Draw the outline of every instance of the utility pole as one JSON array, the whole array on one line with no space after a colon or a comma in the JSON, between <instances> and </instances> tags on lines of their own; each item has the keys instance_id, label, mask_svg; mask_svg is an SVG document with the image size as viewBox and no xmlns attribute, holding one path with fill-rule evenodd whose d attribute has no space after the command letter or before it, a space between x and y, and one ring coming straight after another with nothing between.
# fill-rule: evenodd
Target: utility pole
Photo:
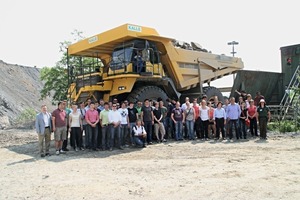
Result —
<instances>
[{"instance_id":1,"label":"utility pole","mask_svg":"<svg viewBox=\"0 0 300 200\"><path fill-rule=\"evenodd\" d=\"M232 52L231 53L233 56L234 58L234 55L238 52L235 52L234 47L234 45L238 45L239 43L235 41L230 42L226 43L229 45L232 45Z\"/></svg>"},{"instance_id":2,"label":"utility pole","mask_svg":"<svg viewBox=\"0 0 300 200\"><path fill-rule=\"evenodd\" d=\"M231 53L234 58L234 55L238 52L235 52L234 47L234 45L238 45L239 43L235 41L230 42L226 43L229 45L232 45L232 52ZM235 74L233 74L233 83L235 79Z\"/></svg>"}]
</instances>

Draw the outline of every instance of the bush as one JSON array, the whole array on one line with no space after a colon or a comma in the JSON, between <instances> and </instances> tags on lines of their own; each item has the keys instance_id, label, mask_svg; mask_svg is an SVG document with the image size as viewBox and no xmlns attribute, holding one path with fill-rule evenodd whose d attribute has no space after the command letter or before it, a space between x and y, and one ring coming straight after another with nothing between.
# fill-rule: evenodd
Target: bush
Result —
<instances>
[{"instance_id":1,"label":"bush","mask_svg":"<svg viewBox=\"0 0 300 200\"><path fill-rule=\"evenodd\" d=\"M295 132L300 129L295 123L295 122L293 119L292 121L284 120L285 121L280 121L272 122L268 123L268 130L273 131L279 131L281 133L291 132Z\"/></svg>"},{"instance_id":2,"label":"bush","mask_svg":"<svg viewBox=\"0 0 300 200\"><path fill-rule=\"evenodd\" d=\"M279 129L279 122L270 122L270 124L269 122L267 126L268 130L273 131L278 131Z\"/></svg>"},{"instance_id":3,"label":"bush","mask_svg":"<svg viewBox=\"0 0 300 200\"><path fill-rule=\"evenodd\" d=\"M283 133L290 132L292 132L297 131L297 127L295 125L294 121L282 121L279 126L279 131Z\"/></svg>"},{"instance_id":4,"label":"bush","mask_svg":"<svg viewBox=\"0 0 300 200\"><path fill-rule=\"evenodd\" d=\"M27 108L21 112L16 119L16 123L21 124L32 123L30 122L35 121L36 115L37 114L35 110L32 108Z\"/></svg>"}]
</instances>

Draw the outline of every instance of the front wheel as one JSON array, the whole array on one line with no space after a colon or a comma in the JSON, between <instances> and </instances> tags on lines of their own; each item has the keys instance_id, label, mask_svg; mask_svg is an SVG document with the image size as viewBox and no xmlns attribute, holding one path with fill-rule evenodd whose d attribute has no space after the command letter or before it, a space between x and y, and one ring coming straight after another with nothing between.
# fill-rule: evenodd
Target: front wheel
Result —
<instances>
[{"instance_id":1,"label":"front wheel","mask_svg":"<svg viewBox=\"0 0 300 200\"><path fill-rule=\"evenodd\" d=\"M161 98L165 103L167 98L168 98L165 92L160 88L156 86L142 86L135 89L129 94L127 99L128 99L129 102L133 102L135 103L139 101L143 101L142 102L146 99L153 100L157 101L158 98Z\"/></svg>"}]
</instances>

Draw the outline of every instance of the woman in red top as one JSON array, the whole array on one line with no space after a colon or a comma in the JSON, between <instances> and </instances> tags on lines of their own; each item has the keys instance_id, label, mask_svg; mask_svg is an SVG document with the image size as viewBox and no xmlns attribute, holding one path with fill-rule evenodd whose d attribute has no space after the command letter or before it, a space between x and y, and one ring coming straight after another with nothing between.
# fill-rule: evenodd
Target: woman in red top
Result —
<instances>
[{"instance_id":1,"label":"woman in red top","mask_svg":"<svg viewBox=\"0 0 300 200\"><path fill-rule=\"evenodd\" d=\"M257 131L257 109L255 105L254 106L254 101L252 98L250 101L250 105L247 112L248 119L250 120L250 129L252 137L257 136L258 136Z\"/></svg>"}]
</instances>

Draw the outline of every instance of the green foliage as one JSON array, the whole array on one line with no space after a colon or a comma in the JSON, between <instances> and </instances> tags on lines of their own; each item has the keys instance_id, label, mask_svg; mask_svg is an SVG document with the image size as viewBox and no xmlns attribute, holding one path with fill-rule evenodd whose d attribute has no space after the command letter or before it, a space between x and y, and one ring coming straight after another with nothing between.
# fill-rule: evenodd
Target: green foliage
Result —
<instances>
[{"instance_id":1,"label":"green foliage","mask_svg":"<svg viewBox=\"0 0 300 200\"><path fill-rule=\"evenodd\" d=\"M68 60L67 51L68 46L74 42L80 41L80 40L84 39L81 32L75 29L71 34L73 38L73 42L69 41L60 42L60 53L62 53L62 56L60 60L56 62L56 65L52 67L45 67L41 70L41 74L40 79L45 83L44 87L41 91L41 96L40 100L44 100L47 96L52 97L52 104L56 104L56 102L67 99L67 94L69 85L68 80L68 73L70 76L70 82L75 81L76 75L84 73L88 73L94 71L96 66L103 66L101 60L96 58L86 58L74 57L70 56ZM72 73L68 71L68 66L72 66ZM83 66L83 69L79 67L77 66Z\"/></svg>"},{"instance_id":2,"label":"green foliage","mask_svg":"<svg viewBox=\"0 0 300 200\"><path fill-rule=\"evenodd\" d=\"M40 100L44 100L47 96L52 97L52 103L54 104L59 101L67 99L68 81L68 75L67 64L71 65L75 65L76 61L78 63L79 59L74 57L73 57L69 59L69 63L67 63L67 47L73 42L69 41L63 41L65 42L60 42L60 51L62 55L61 59L57 62L55 66L51 67L46 67L42 68L40 78L44 83L44 87L41 91L41 95ZM74 37L74 42L78 41L83 39L82 32L76 30L70 34Z\"/></svg>"},{"instance_id":3,"label":"green foliage","mask_svg":"<svg viewBox=\"0 0 300 200\"><path fill-rule=\"evenodd\" d=\"M291 132L295 132L300 129L298 128L300 127L297 127L294 120L291 121L287 120L283 120L285 121L280 121L268 123L268 130L273 131L279 131L281 133Z\"/></svg>"},{"instance_id":4,"label":"green foliage","mask_svg":"<svg viewBox=\"0 0 300 200\"><path fill-rule=\"evenodd\" d=\"M49 68L51 67L46 67L41 70L41 80L45 82L43 89L41 91L41 96L40 101L48 96L50 97L52 92L52 103L66 99L67 97L68 82L67 73L64 71L67 70L63 67L56 66L56 67Z\"/></svg>"},{"instance_id":5,"label":"green foliage","mask_svg":"<svg viewBox=\"0 0 300 200\"><path fill-rule=\"evenodd\" d=\"M270 124L269 122L267 126L268 130L273 131L278 131L279 129L279 123L277 122L270 122Z\"/></svg>"},{"instance_id":6,"label":"green foliage","mask_svg":"<svg viewBox=\"0 0 300 200\"><path fill-rule=\"evenodd\" d=\"M282 121L279 128L279 131L283 133L289 132L293 132L296 131L296 127L294 123L294 121Z\"/></svg>"},{"instance_id":7,"label":"green foliage","mask_svg":"<svg viewBox=\"0 0 300 200\"><path fill-rule=\"evenodd\" d=\"M37 114L35 110L32 108L27 108L21 112L16 119L16 122L19 124L21 124L34 121L36 117L36 113Z\"/></svg>"}]
</instances>

